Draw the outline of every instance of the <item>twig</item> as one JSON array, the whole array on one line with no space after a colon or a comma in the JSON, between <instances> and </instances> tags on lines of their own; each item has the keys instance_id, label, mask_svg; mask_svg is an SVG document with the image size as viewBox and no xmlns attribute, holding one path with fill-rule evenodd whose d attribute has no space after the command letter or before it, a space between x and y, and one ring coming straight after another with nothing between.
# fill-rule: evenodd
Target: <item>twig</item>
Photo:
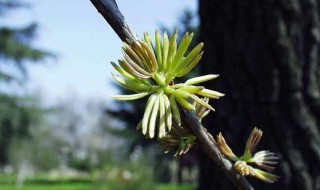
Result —
<instances>
[{"instance_id":1,"label":"twig","mask_svg":"<svg viewBox=\"0 0 320 190\"><path fill-rule=\"evenodd\" d=\"M208 155L220 168L230 179L236 187L240 190L254 190L250 183L232 167L232 163L223 156L218 148L214 139L201 124L194 113L190 111L184 110L184 114L182 114L183 119L188 125L198 140L202 148ZM119 9L115 1L116 0L90 0L95 7L98 11L105 19L117 34L123 42L133 38L134 38L133 34L130 29Z\"/></svg>"},{"instance_id":2,"label":"twig","mask_svg":"<svg viewBox=\"0 0 320 190\"><path fill-rule=\"evenodd\" d=\"M113 29L122 41L126 42L128 38L129 39L133 38L133 34L125 20L124 16L121 13L115 1L116 0L90 0L91 2L95 7L98 11L105 19Z\"/></svg>"},{"instance_id":3,"label":"twig","mask_svg":"<svg viewBox=\"0 0 320 190\"><path fill-rule=\"evenodd\" d=\"M234 169L232 163L222 155L214 139L210 133L206 130L198 120L195 114L192 112L184 109L185 114L183 118L196 137L199 142L201 147L207 154L219 167L229 178L238 189L245 190L254 190L254 189L248 181Z\"/></svg>"}]
</instances>

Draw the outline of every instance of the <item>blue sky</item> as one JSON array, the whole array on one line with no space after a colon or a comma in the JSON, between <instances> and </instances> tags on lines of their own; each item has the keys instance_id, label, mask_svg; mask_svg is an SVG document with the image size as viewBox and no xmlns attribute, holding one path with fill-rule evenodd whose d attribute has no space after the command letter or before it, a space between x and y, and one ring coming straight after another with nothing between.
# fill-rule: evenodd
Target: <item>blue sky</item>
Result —
<instances>
[{"instance_id":1,"label":"blue sky","mask_svg":"<svg viewBox=\"0 0 320 190\"><path fill-rule=\"evenodd\" d=\"M48 60L45 65L42 64L30 66L29 69L30 77L29 82L25 90L28 92L40 91L43 97L50 102L58 100L66 96L79 96L83 98L97 98L105 100L110 100L110 96L118 92L113 88L111 74L114 70L111 66L110 61L117 61L121 56L121 45L122 43L116 35L96 10L89 0L29 0L33 5L31 9L18 11L10 14L6 21L1 21L11 25L24 25L32 21L38 22L40 27L35 45L53 52L59 57L55 60ZM140 36L146 31L153 35L154 31L162 24L168 26L172 26L177 23L182 11L186 8L193 10L197 10L197 5L196 0L186 0L182 1L172 0L150 1L152 0L118 0L118 5L133 30Z\"/></svg>"}]
</instances>

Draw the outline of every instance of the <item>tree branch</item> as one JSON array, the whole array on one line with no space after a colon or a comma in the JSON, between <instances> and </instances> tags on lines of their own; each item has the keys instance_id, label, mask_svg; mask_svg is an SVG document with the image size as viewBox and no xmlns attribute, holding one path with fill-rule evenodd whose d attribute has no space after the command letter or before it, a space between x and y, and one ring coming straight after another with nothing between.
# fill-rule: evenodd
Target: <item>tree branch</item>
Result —
<instances>
[{"instance_id":1,"label":"tree branch","mask_svg":"<svg viewBox=\"0 0 320 190\"><path fill-rule=\"evenodd\" d=\"M208 155L219 167L230 179L236 187L240 190L255 190L242 175L241 175L233 168L232 163L223 156L218 148L214 139L201 124L194 113L190 111L184 110L184 114L182 114L183 119L188 125L196 137L200 144L202 148ZM122 41L127 41L127 39L133 39L135 38L124 18L117 6L115 0L90 0L92 3L113 29L115 31Z\"/></svg>"},{"instance_id":2,"label":"tree branch","mask_svg":"<svg viewBox=\"0 0 320 190\"><path fill-rule=\"evenodd\" d=\"M125 20L124 16L121 13L115 1L116 0L90 0L91 2L95 7L98 11L105 19L113 29L122 41L126 42L128 40L126 39L130 39L134 38L134 36Z\"/></svg>"},{"instance_id":3,"label":"tree branch","mask_svg":"<svg viewBox=\"0 0 320 190\"><path fill-rule=\"evenodd\" d=\"M219 167L229 178L233 183L239 190L254 190L250 183L246 180L244 176L240 175L234 168L232 164L229 160L224 157L217 146L216 142L212 136L202 125L198 120L198 119L194 113L190 111L184 109L184 111L185 115L182 115L185 122L192 131L198 140L201 147L207 154Z\"/></svg>"}]
</instances>

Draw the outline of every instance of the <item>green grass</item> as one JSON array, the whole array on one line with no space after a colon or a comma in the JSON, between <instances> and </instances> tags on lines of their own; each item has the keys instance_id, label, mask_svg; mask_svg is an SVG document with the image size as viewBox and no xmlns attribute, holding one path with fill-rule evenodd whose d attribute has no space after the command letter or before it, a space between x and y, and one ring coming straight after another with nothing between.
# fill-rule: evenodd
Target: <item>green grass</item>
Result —
<instances>
[{"instance_id":1,"label":"green grass","mask_svg":"<svg viewBox=\"0 0 320 190\"><path fill-rule=\"evenodd\" d=\"M16 180L16 176L12 175L8 175L0 174L0 186L1 184L10 183L14 183Z\"/></svg>"},{"instance_id":2,"label":"green grass","mask_svg":"<svg viewBox=\"0 0 320 190\"><path fill-rule=\"evenodd\" d=\"M17 188L13 185L0 185L0 189L3 190L92 190L92 188L91 184L84 184L78 183L80 184L27 184L20 188Z\"/></svg>"},{"instance_id":3,"label":"green grass","mask_svg":"<svg viewBox=\"0 0 320 190\"><path fill-rule=\"evenodd\" d=\"M195 186L189 185L182 185L166 184L160 184L159 186L158 184L156 190L195 190L196 188Z\"/></svg>"},{"instance_id":4,"label":"green grass","mask_svg":"<svg viewBox=\"0 0 320 190\"><path fill-rule=\"evenodd\" d=\"M16 188L14 185L6 184L0 184L0 189L3 190L93 190L95 189L93 185L92 184L84 183L62 183L58 184L27 184L20 188ZM195 187L188 185L178 185L164 184L160 184L159 186L158 184L156 190L195 190Z\"/></svg>"},{"instance_id":5,"label":"green grass","mask_svg":"<svg viewBox=\"0 0 320 190\"><path fill-rule=\"evenodd\" d=\"M15 183L16 177L17 176L3 175L0 174L0 190L90 190L105 189L103 188L97 188L96 184L89 179L65 179L55 180L51 179L51 180L42 176L36 176L38 177L31 179L33 180L27 180L23 187L19 188L15 187ZM162 184L158 184L155 190L195 190L196 186L186 185ZM107 184L103 184L103 186L106 185L107 187Z\"/></svg>"}]
</instances>

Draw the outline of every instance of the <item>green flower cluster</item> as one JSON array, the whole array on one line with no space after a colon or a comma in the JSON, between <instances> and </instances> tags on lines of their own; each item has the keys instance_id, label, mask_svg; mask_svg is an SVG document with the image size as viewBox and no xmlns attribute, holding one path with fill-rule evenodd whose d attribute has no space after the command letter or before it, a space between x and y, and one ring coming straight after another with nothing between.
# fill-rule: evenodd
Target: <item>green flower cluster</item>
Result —
<instances>
[{"instance_id":1,"label":"green flower cluster","mask_svg":"<svg viewBox=\"0 0 320 190\"><path fill-rule=\"evenodd\" d=\"M265 182L270 183L277 181L279 177L273 174L261 170L253 167L248 164L254 164L268 171L271 171L275 169L274 165L276 165L279 158L277 157L275 153L268 151L260 151L256 153L252 157L252 155L262 136L263 132L258 128L254 128L249 137L247 141L246 146L244 153L240 158L235 155L231 149L227 144L224 138L220 132L217 138L217 144L220 150L226 157L235 162L234 167L241 175L246 176L250 175L255 177Z\"/></svg>"},{"instance_id":2,"label":"green flower cluster","mask_svg":"<svg viewBox=\"0 0 320 190\"><path fill-rule=\"evenodd\" d=\"M190 131L188 127L184 126L183 120L181 126L179 126L173 122L171 131L164 137L160 139L159 140L160 143L165 150L165 153L167 153L174 149L176 149L174 156L180 156L187 153L196 143L196 138L192 132ZM200 122L205 117L209 114L210 110L200 104L196 102L194 102L195 110L195 114ZM207 103L209 102L209 98L203 98L203 100Z\"/></svg>"},{"instance_id":3,"label":"green flower cluster","mask_svg":"<svg viewBox=\"0 0 320 190\"><path fill-rule=\"evenodd\" d=\"M141 40L137 39L129 41L123 45L123 59L118 61L119 65L112 63L114 67L123 77L113 74L114 78L119 84L137 93L130 95L118 95L113 97L118 100L135 100L150 95L147 103L142 121L140 123L143 134L150 138L154 138L155 134L160 138L164 137L171 129L173 120L177 126L181 126L181 120L179 110L179 105L188 110L195 111L195 105L191 102L196 102L206 108L214 110L208 103L198 96L217 99L225 95L216 91L210 90L202 86L197 86L196 84L208 81L217 78L219 75L207 75L193 78L188 80L184 83L176 84L173 82L176 77L182 77L191 71L197 64L200 60L203 54L203 43L199 44L195 47L186 55L189 46L193 38L193 34L186 33L179 44L177 44L177 30L170 39L165 31L163 36L156 30L154 45L147 32Z\"/></svg>"}]
</instances>

